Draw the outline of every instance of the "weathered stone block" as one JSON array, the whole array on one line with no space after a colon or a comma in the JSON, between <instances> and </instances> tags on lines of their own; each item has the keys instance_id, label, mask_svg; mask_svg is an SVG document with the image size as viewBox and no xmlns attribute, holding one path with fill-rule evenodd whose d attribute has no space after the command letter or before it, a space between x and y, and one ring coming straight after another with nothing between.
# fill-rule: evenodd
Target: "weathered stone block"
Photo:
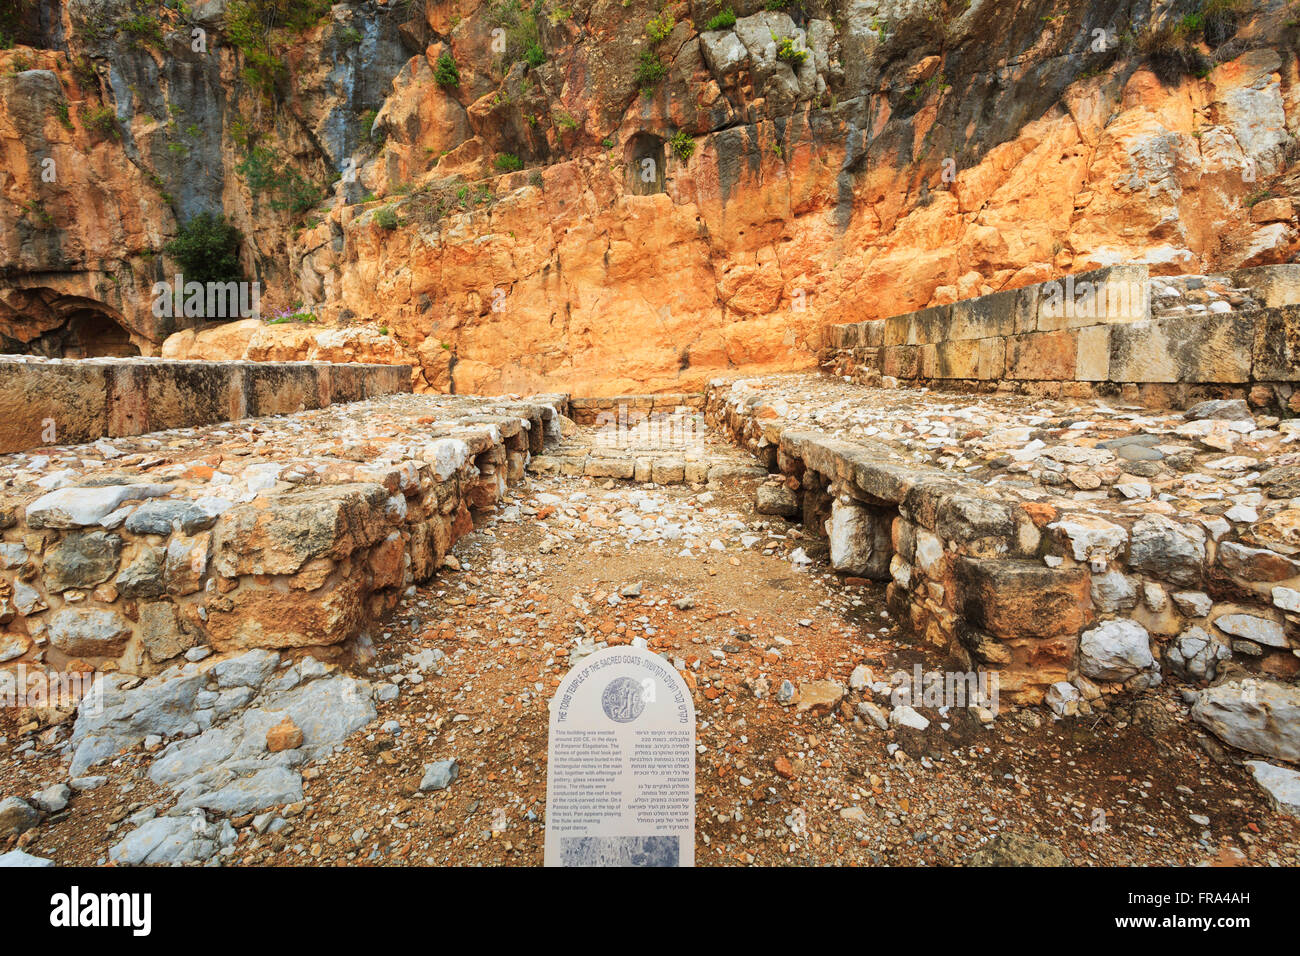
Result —
<instances>
[{"instance_id":1,"label":"weathered stone block","mask_svg":"<svg viewBox=\"0 0 1300 956\"><path fill-rule=\"evenodd\" d=\"M87 589L110 579L117 571L119 558L123 548L123 541L118 535L104 532L72 532L48 551L45 557L44 566L46 587L55 594L75 588Z\"/></svg>"},{"instance_id":2,"label":"weathered stone block","mask_svg":"<svg viewBox=\"0 0 1300 956\"><path fill-rule=\"evenodd\" d=\"M335 644L352 636L360 626L364 616L362 585L356 576L343 576L335 583L314 591L292 589L281 583L264 586L245 585L226 597L209 601L206 630L211 644L221 651Z\"/></svg>"},{"instance_id":3,"label":"weathered stone block","mask_svg":"<svg viewBox=\"0 0 1300 956\"><path fill-rule=\"evenodd\" d=\"M1108 267L1051 281L1038 286L1037 329L1045 332L1099 325L1142 321L1150 318L1149 293L1149 268L1145 265L1121 265Z\"/></svg>"},{"instance_id":4,"label":"weathered stone block","mask_svg":"<svg viewBox=\"0 0 1300 956\"><path fill-rule=\"evenodd\" d=\"M1207 314L1192 316L1178 316L1111 327L1109 379L1118 382L1203 382L1244 383L1250 379L1255 333L1254 323L1249 318L1231 315Z\"/></svg>"},{"instance_id":5,"label":"weathered stone block","mask_svg":"<svg viewBox=\"0 0 1300 956\"><path fill-rule=\"evenodd\" d=\"M888 579L890 559L893 553L890 531L891 518L879 509L872 509L854 502L847 502L837 499L832 504L831 515L826 527L829 539L831 564L835 570L879 580Z\"/></svg>"},{"instance_id":6,"label":"weathered stone block","mask_svg":"<svg viewBox=\"0 0 1300 956\"><path fill-rule=\"evenodd\" d=\"M1100 382L1109 380L1111 326L1099 325L1078 329L1077 336L1076 381Z\"/></svg>"},{"instance_id":7,"label":"weathered stone block","mask_svg":"<svg viewBox=\"0 0 1300 956\"><path fill-rule=\"evenodd\" d=\"M160 662L176 657L197 644L197 637L185 627L176 606L168 601L141 603L139 610L141 643L153 661Z\"/></svg>"},{"instance_id":8,"label":"weathered stone block","mask_svg":"<svg viewBox=\"0 0 1300 956\"><path fill-rule=\"evenodd\" d=\"M214 567L222 576L235 577L244 574L294 574L308 561L319 557L342 558L358 548L372 545L387 534L390 527L383 508L389 496L382 486L365 482L308 489L277 496L268 503L261 500L232 508L223 515L214 529L215 551Z\"/></svg>"},{"instance_id":9,"label":"weathered stone block","mask_svg":"<svg viewBox=\"0 0 1300 956\"><path fill-rule=\"evenodd\" d=\"M1076 636L1093 618L1089 575L1085 569L1050 569L1037 562L1024 560L960 558L956 563L960 607L969 624L1004 639Z\"/></svg>"},{"instance_id":10,"label":"weathered stone block","mask_svg":"<svg viewBox=\"0 0 1300 956\"><path fill-rule=\"evenodd\" d=\"M1007 338L1006 377L1015 380L1069 381L1075 379L1077 356L1077 336L1069 331L1027 333Z\"/></svg>"},{"instance_id":11,"label":"weathered stone block","mask_svg":"<svg viewBox=\"0 0 1300 956\"><path fill-rule=\"evenodd\" d=\"M108 370L106 366L60 364L54 365L3 360L0 364L0 453L14 452L52 443L74 443L90 441L107 433L108 413Z\"/></svg>"},{"instance_id":12,"label":"weathered stone block","mask_svg":"<svg viewBox=\"0 0 1300 956\"><path fill-rule=\"evenodd\" d=\"M1252 348L1252 375L1256 381L1300 382L1300 306L1287 306L1257 313Z\"/></svg>"},{"instance_id":13,"label":"weathered stone block","mask_svg":"<svg viewBox=\"0 0 1300 956\"><path fill-rule=\"evenodd\" d=\"M900 345L882 349L882 374L902 379L913 379L918 377L920 370L920 362L919 347L912 345Z\"/></svg>"},{"instance_id":14,"label":"weathered stone block","mask_svg":"<svg viewBox=\"0 0 1300 956\"><path fill-rule=\"evenodd\" d=\"M915 345L936 344L951 340L952 314L953 305L927 307L912 314L914 317L910 327L912 338L907 344Z\"/></svg>"},{"instance_id":15,"label":"weathered stone block","mask_svg":"<svg viewBox=\"0 0 1300 956\"><path fill-rule=\"evenodd\" d=\"M1232 286L1249 288L1253 298L1266 308L1273 308L1292 305L1300 305L1300 264L1278 264L1240 269L1228 274L1228 281Z\"/></svg>"},{"instance_id":16,"label":"weathered stone block","mask_svg":"<svg viewBox=\"0 0 1300 956\"><path fill-rule=\"evenodd\" d=\"M107 609L66 607L54 612L50 620L48 630L50 644L70 657L116 657L121 654L131 633L129 623L117 612Z\"/></svg>"},{"instance_id":17,"label":"weathered stone block","mask_svg":"<svg viewBox=\"0 0 1300 956\"><path fill-rule=\"evenodd\" d=\"M953 340L974 340L995 337L1006 337L1026 330L1021 318L1022 304L1029 300L1029 293L1019 289L1005 291L953 303L951 307L951 319L949 338Z\"/></svg>"},{"instance_id":18,"label":"weathered stone block","mask_svg":"<svg viewBox=\"0 0 1300 956\"><path fill-rule=\"evenodd\" d=\"M983 381L994 381L1002 379L1005 373L1006 339L1002 337L981 339L978 344L979 348L977 367L975 377Z\"/></svg>"},{"instance_id":19,"label":"weathered stone block","mask_svg":"<svg viewBox=\"0 0 1300 956\"><path fill-rule=\"evenodd\" d=\"M937 344L934 377L949 379L972 379L976 377L980 351L978 342L973 339L963 341L945 341Z\"/></svg>"}]
</instances>

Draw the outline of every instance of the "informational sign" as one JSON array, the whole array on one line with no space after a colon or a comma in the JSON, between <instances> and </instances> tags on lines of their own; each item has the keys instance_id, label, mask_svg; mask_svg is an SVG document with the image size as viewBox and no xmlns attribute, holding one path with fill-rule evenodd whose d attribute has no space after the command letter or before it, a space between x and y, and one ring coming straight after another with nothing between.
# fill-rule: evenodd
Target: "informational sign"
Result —
<instances>
[{"instance_id":1,"label":"informational sign","mask_svg":"<svg viewBox=\"0 0 1300 956\"><path fill-rule=\"evenodd\" d=\"M596 651L576 664L565 677L550 705L545 853L546 866L693 866L695 813L695 715L690 691L671 663L648 651L632 647L612 647Z\"/></svg>"}]
</instances>

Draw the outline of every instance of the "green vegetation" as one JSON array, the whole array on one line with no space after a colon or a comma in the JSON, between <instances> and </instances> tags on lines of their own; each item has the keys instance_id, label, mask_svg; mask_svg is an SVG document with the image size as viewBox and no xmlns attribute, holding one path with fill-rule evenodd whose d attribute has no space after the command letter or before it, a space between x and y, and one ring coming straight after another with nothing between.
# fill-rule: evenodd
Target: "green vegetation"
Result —
<instances>
[{"instance_id":1,"label":"green vegetation","mask_svg":"<svg viewBox=\"0 0 1300 956\"><path fill-rule=\"evenodd\" d=\"M949 86L943 73L936 73L927 80L914 85L907 94L907 100L914 105L932 90L937 88L941 92L946 91Z\"/></svg>"},{"instance_id":2,"label":"green vegetation","mask_svg":"<svg viewBox=\"0 0 1300 956\"><path fill-rule=\"evenodd\" d=\"M1245 205L1249 208L1253 208L1253 206L1265 200L1274 198L1274 194L1271 189L1265 188L1252 193L1245 199Z\"/></svg>"},{"instance_id":3,"label":"green vegetation","mask_svg":"<svg viewBox=\"0 0 1300 956\"><path fill-rule=\"evenodd\" d=\"M55 105L55 111L59 121L67 130L73 130L73 124L70 117L70 110L69 105L66 101L62 101Z\"/></svg>"},{"instance_id":4,"label":"green vegetation","mask_svg":"<svg viewBox=\"0 0 1300 956\"><path fill-rule=\"evenodd\" d=\"M671 12L667 10L663 10L648 22L646 28L646 36L654 43L659 43L666 39L671 33L675 25L675 20Z\"/></svg>"},{"instance_id":5,"label":"green vegetation","mask_svg":"<svg viewBox=\"0 0 1300 956\"><path fill-rule=\"evenodd\" d=\"M26 200L23 205L30 218L39 224L46 227L52 226L54 222L52 215L42 206L33 200Z\"/></svg>"},{"instance_id":6,"label":"green vegetation","mask_svg":"<svg viewBox=\"0 0 1300 956\"><path fill-rule=\"evenodd\" d=\"M643 93L648 94L654 90L667 74L668 68L656 53L648 49L642 51L637 69L635 73L635 81Z\"/></svg>"},{"instance_id":7,"label":"green vegetation","mask_svg":"<svg viewBox=\"0 0 1300 956\"><path fill-rule=\"evenodd\" d=\"M305 212L319 203L324 197L324 190L287 165L279 166L272 151L266 147L256 146L236 167L236 172L244 179L253 195L268 195L271 208L277 210L287 210L297 214Z\"/></svg>"},{"instance_id":8,"label":"green vegetation","mask_svg":"<svg viewBox=\"0 0 1300 956\"><path fill-rule=\"evenodd\" d=\"M685 131L679 130L668 141L668 145L676 156L683 162L689 161L696 148L695 142Z\"/></svg>"},{"instance_id":9,"label":"green vegetation","mask_svg":"<svg viewBox=\"0 0 1300 956\"><path fill-rule=\"evenodd\" d=\"M373 214L373 223L380 228L387 230L392 230L397 228L399 221L396 211L392 206L383 206Z\"/></svg>"},{"instance_id":10,"label":"green vegetation","mask_svg":"<svg viewBox=\"0 0 1300 956\"><path fill-rule=\"evenodd\" d=\"M133 46L152 46L158 49L164 49L164 37L161 23L154 17L146 12L137 12L121 22L121 29L127 35L129 44Z\"/></svg>"},{"instance_id":11,"label":"green vegetation","mask_svg":"<svg viewBox=\"0 0 1300 956\"><path fill-rule=\"evenodd\" d=\"M491 204L496 198L489 185L483 183L473 189L457 179L452 178L423 187L411 196L404 207L408 220L412 219L424 225L433 225L450 213L457 210L466 211Z\"/></svg>"},{"instance_id":12,"label":"green vegetation","mask_svg":"<svg viewBox=\"0 0 1300 956\"><path fill-rule=\"evenodd\" d=\"M562 111L556 111L554 114L555 125L563 130L572 130L577 129L579 125L578 121L568 114Z\"/></svg>"},{"instance_id":13,"label":"green vegetation","mask_svg":"<svg viewBox=\"0 0 1300 956\"><path fill-rule=\"evenodd\" d=\"M1187 75L1205 77L1214 63L1198 46L1202 42L1212 49L1222 46L1236 34L1240 17L1245 7L1244 0L1202 0L1197 9L1184 15L1181 19L1148 29L1137 41L1137 50L1164 84L1174 84Z\"/></svg>"},{"instance_id":14,"label":"green vegetation","mask_svg":"<svg viewBox=\"0 0 1300 956\"><path fill-rule=\"evenodd\" d=\"M540 66L547 58L541 42L537 19L545 0L538 0L530 7L525 5L519 0L497 0L492 5L489 12L490 21L505 31L506 48L504 57L506 65L522 61L533 67Z\"/></svg>"},{"instance_id":15,"label":"green vegetation","mask_svg":"<svg viewBox=\"0 0 1300 956\"><path fill-rule=\"evenodd\" d=\"M238 281L244 277L239 263L238 252L242 237L241 233L222 216L205 212L197 215L179 229L176 238L165 245L164 250L178 265L186 280L204 283Z\"/></svg>"},{"instance_id":16,"label":"green vegetation","mask_svg":"<svg viewBox=\"0 0 1300 956\"><path fill-rule=\"evenodd\" d=\"M360 44L364 38L362 32L351 26L345 26L339 30L337 35L340 43L346 46L355 46Z\"/></svg>"},{"instance_id":17,"label":"green vegetation","mask_svg":"<svg viewBox=\"0 0 1300 956\"><path fill-rule=\"evenodd\" d=\"M287 46L288 37L316 25L330 11L330 0L232 0L226 10L225 31L228 42L239 50L244 59L243 76L250 85L269 96L287 76L287 68L282 55L282 47Z\"/></svg>"},{"instance_id":18,"label":"green vegetation","mask_svg":"<svg viewBox=\"0 0 1300 956\"><path fill-rule=\"evenodd\" d=\"M301 303L294 303L293 309L283 309L279 310L266 320L268 324L285 324L291 322L297 322L307 324L319 322L318 318L314 313L301 309Z\"/></svg>"},{"instance_id":19,"label":"green vegetation","mask_svg":"<svg viewBox=\"0 0 1300 956\"><path fill-rule=\"evenodd\" d=\"M705 25L705 29L709 31L721 30L730 28L735 25L737 18L735 12L731 7L727 7L721 12L709 20Z\"/></svg>"},{"instance_id":20,"label":"green vegetation","mask_svg":"<svg viewBox=\"0 0 1300 956\"><path fill-rule=\"evenodd\" d=\"M436 63L434 73L435 80L440 87L447 88L459 87L460 75L454 58L450 52L444 51L439 57Z\"/></svg>"},{"instance_id":21,"label":"green vegetation","mask_svg":"<svg viewBox=\"0 0 1300 956\"><path fill-rule=\"evenodd\" d=\"M797 45L794 37L774 37L777 43L777 58L796 67L802 64L807 58L809 54L808 50Z\"/></svg>"},{"instance_id":22,"label":"green vegetation","mask_svg":"<svg viewBox=\"0 0 1300 956\"><path fill-rule=\"evenodd\" d=\"M496 169L505 172L511 172L521 170L524 165L522 160L516 155L509 153L501 153L495 158L494 165Z\"/></svg>"},{"instance_id":23,"label":"green vegetation","mask_svg":"<svg viewBox=\"0 0 1300 956\"><path fill-rule=\"evenodd\" d=\"M83 125L94 133L103 138L116 140L121 136L116 113L112 107L104 105L97 107L91 107L83 106L80 113Z\"/></svg>"}]
</instances>

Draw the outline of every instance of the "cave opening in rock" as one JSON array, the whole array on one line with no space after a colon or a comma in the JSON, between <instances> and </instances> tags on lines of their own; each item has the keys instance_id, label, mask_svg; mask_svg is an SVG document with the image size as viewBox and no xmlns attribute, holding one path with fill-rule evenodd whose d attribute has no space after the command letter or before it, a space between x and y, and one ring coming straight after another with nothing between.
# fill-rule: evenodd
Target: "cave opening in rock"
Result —
<instances>
[{"instance_id":1,"label":"cave opening in rock","mask_svg":"<svg viewBox=\"0 0 1300 956\"><path fill-rule=\"evenodd\" d=\"M86 309L69 315L66 333L63 340L63 358L120 357L137 356L141 352L132 342L126 329L102 312Z\"/></svg>"},{"instance_id":2,"label":"cave opening in rock","mask_svg":"<svg viewBox=\"0 0 1300 956\"><path fill-rule=\"evenodd\" d=\"M115 310L94 298L66 294L47 288L8 290L0 295L0 352L36 355L53 358L127 357L141 355L141 349Z\"/></svg>"},{"instance_id":3,"label":"cave opening in rock","mask_svg":"<svg viewBox=\"0 0 1300 956\"><path fill-rule=\"evenodd\" d=\"M649 195L665 192L665 141L660 137L653 134L641 132L631 137L625 147L625 156L628 172L628 185L631 193L637 195Z\"/></svg>"}]
</instances>

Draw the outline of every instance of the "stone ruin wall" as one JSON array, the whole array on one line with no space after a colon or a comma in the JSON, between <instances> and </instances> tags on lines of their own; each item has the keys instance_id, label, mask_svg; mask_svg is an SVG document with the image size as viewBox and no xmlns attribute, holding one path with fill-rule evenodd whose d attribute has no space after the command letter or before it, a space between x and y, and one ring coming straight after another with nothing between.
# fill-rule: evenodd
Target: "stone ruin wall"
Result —
<instances>
[{"instance_id":1,"label":"stone ruin wall","mask_svg":"<svg viewBox=\"0 0 1300 956\"><path fill-rule=\"evenodd\" d=\"M831 536L831 564L850 575L885 581L888 608L918 642L945 650L955 669L991 668L999 671L1003 699L1020 704L1041 704L1057 681L1080 682L1080 639L1086 631L1120 619L1136 618L1170 652L1180 655L1187 646L1169 640L1195 626L1206 628L1230 615L1245 616L1270 637L1256 666L1260 675L1291 678L1300 664L1287 641L1300 642L1300 616L1281 614L1274 605L1273 588L1300 589L1300 562L1225 532L1155 514L1097 517L1081 506L1075 513L998 494L944 471L880 460L866 447L812 431L786 428L760 396L739 402L725 383L716 382L708 391L707 420L752 450L794 490L798 506L786 514L817 534ZM1117 575L1158 583L1173 594L1160 613L1151 612L1136 601L1122 608L1108 600ZM1194 681L1211 680L1223 653L1208 634L1199 654L1175 661L1176 676ZM1143 690L1161 672L1159 664L1122 681L1092 680L1098 693L1113 694ZM869 541L860 555L837 555L836 538Z\"/></svg>"},{"instance_id":2,"label":"stone ruin wall","mask_svg":"<svg viewBox=\"0 0 1300 956\"><path fill-rule=\"evenodd\" d=\"M829 346L821 355L823 368L864 385L925 384L972 391L1012 391L1035 396L1116 398L1158 407L1184 407L1204 398L1250 396L1254 405L1299 413L1300 319L1300 265L1267 266L1208 276L1150 277L1146 265L1123 265L1069 277L1080 299L1086 282L1096 291L1095 306L1085 304L1072 315L1048 299L1052 289L1065 287L1066 278L887 318L832 327Z\"/></svg>"},{"instance_id":3,"label":"stone ruin wall","mask_svg":"<svg viewBox=\"0 0 1300 956\"><path fill-rule=\"evenodd\" d=\"M3 459L6 481L0 500L0 657L7 669L24 663L62 670L113 670L150 675L185 655L264 648L306 650L322 660L338 657L395 605L403 589L433 576L457 539L473 528L473 513L495 506L508 484L518 482L567 407L567 395L525 401L405 395L353 405L362 423L377 415L374 444L348 445L322 416L338 410L241 421L229 427L153 433L138 443L45 448ZM261 454L240 451L204 458L237 430L269 441ZM67 462L68 453L93 460L81 473L49 464L51 455ZM248 369L211 366L210 373L229 383ZM335 367L313 370L323 380L349 370ZM304 435L322 434L320 447L305 448ZM84 366L98 376L111 365ZM147 369L175 372L175 367L151 364Z\"/></svg>"},{"instance_id":4,"label":"stone ruin wall","mask_svg":"<svg viewBox=\"0 0 1300 956\"><path fill-rule=\"evenodd\" d=\"M56 443L71 444L255 417L290 413L411 390L409 366L292 362L225 362L173 361L145 358L108 358L77 360L51 360L26 356L0 355L0 455Z\"/></svg>"}]
</instances>

